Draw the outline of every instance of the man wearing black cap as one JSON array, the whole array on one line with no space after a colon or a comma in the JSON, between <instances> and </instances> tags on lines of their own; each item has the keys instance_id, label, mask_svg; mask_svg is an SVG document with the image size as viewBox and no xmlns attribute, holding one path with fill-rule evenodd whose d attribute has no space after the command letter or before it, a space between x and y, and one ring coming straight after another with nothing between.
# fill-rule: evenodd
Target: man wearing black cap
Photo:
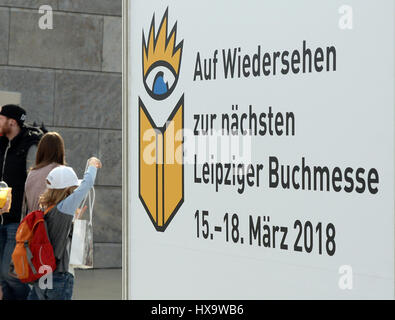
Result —
<instances>
[{"instance_id":1,"label":"man wearing black cap","mask_svg":"<svg viewBox=\"0 0 395 320\"><path fill-rule=\"evenodd\" d=\"M10 212L0 213L0 284L2 288L4 300L22 300L26 299L29 292L29 286L20 282L19 280L9 275L9 269L12 253L15 247L15 235L21 219L23 199L24 197L24 187L27 176L26 162L32 146L36 147L43 133L40 129L24 125L26 114L24 109L16 105L5 105L0 108L0 181L5 181L12 190L12 199Z\"/></svg>"}]
</instances>

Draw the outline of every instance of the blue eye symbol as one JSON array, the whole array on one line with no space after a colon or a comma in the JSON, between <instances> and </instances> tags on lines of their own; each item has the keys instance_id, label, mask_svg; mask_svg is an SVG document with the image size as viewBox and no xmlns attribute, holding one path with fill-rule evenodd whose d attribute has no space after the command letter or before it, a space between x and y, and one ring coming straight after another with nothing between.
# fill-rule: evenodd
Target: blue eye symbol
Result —
<instances>
[{"instance_id":1,"label":"blue eye symbol","mask_svg":"<svg viewBox=\"0 0 395 320\"><path fill-rule=\"evenodd\" d=\"M144 84L147 91L149 95L153 98L157 100L162 100L166 98L171 94L175 87L178 79L178 77L171 65L161 61L150 68L144 80Z\"/></svg>"},{"instance_id":2,"label":"blue eye symbol","mask_svg":"<svg viewBox=\"0 0 395 320\"><path fill-rule=\"evenodd\" d=\"M169 83L165 83L164 77L164 73L162 72L158 72L155 78L154 83L152 90L152 92L156 95L163 95L167 93L169 89L168 84Z\"/></svg>"}]
</instances>

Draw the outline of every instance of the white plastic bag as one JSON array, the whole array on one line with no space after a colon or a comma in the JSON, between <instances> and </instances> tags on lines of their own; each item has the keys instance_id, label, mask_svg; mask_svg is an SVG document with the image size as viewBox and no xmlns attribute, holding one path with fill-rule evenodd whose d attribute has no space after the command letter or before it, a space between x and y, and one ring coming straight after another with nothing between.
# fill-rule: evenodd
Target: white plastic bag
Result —
<instances>
[{"instance_id":1,"label":"white plastic bag","mask_svg":"<svg viewBox=\"0 0 395 320\"><path fill-rule=\"evenodd\" d=\"M95 199L95 191L93 187L89 192L87 196L82 203L80 210L84 207L87 199L88 201L89 220L83 220L76 217L74 218L74 222L72 240L70 256L70 260L69 264L74 268L89 269L93 268L93 234L92 219L93 207Z\"/></svg>"}]
</instances>

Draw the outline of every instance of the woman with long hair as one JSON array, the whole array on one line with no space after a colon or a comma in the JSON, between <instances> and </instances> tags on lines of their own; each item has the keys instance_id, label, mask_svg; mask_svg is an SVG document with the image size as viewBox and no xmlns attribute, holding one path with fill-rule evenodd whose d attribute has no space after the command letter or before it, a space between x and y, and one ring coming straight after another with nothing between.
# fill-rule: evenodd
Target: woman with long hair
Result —
<instances>
[{"instance_id":1,"label":"woman with long hair","mask_svg":"<svg viewBox=\"0 0 395 320\"><path fill-rule=\"evenodd\" d=\"M66 164L65 157L65 152L64 141L60 134L56 132L47 132L41 139L38 145L35 164L30 170L25 184L26 207L27 207L24 213L26 213L40 209L39 200L40 195L46 191L46 179L50 171L58 166Z\"/></svg>"},{"instance_id":2,"label":"woman with long hair","mask_svg":"<svg viewBox=\"0 0 395 320\"><path fill-rule=\"evenodd\" d=\"M40 195L46 191L46 179L50 171L58 166L65 165L65 154L64 141L60 134L53 132L47 132L41 139L37 148L35 164L29 171L25 184L25 196L22 209L22 217L28 213L40 209L39 202ZM1 287L0 288L0 300L2 300L2 296ZM9 199L4 207L9 207Z\"/></svg>"}]
</instances>

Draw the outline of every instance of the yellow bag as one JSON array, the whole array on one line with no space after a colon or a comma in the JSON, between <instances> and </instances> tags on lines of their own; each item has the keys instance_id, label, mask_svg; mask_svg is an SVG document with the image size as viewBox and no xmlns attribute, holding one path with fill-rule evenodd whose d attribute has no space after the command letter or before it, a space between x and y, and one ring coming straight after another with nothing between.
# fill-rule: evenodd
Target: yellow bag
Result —
<instances>
[{"instance_id":1,"label":"yellow bag","mask_svg":"<svg viewBox=\"0 0 395 320\"><path fill-rule=\"evenodd\" d=\"M12 188L8 187L8 186L4 181L0 182L0 214L4 213L5 212L9 212L11 205L12 193L11 195ZM6 205L7 204L7 207L5 207ZM7 200L8 201L8 205L7 202Z\"/></svg>"}]
</instances>

